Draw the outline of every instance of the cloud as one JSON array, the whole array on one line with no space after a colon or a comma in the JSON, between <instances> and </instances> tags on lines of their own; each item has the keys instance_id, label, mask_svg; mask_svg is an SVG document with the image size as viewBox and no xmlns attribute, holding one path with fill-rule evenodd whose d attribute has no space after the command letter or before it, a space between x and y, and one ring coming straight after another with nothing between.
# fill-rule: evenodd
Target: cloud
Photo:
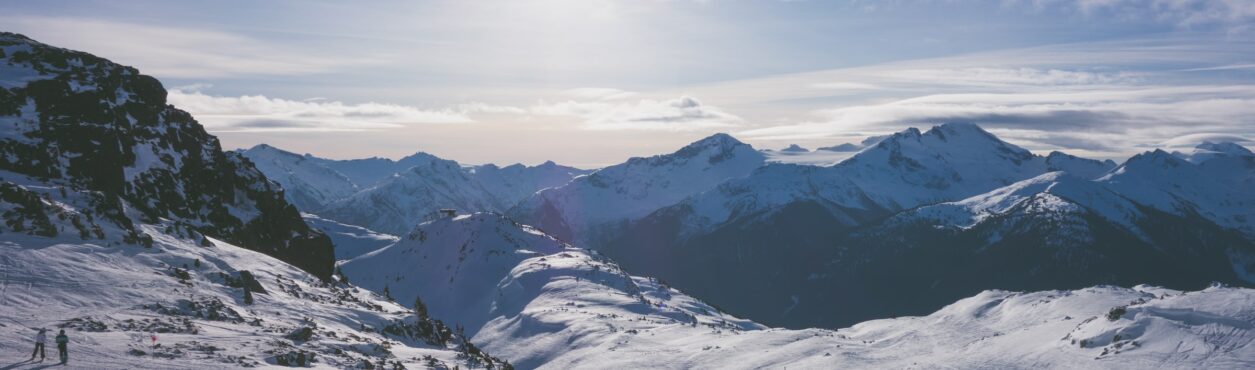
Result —
<instances>
[{"instance_id":1,"label":"cloud","mask_svg":"<svg viewBox=\"0 0 1255 370\"><path fill-rule=\"evenodd\" d=\"M301 101L272 98L260 95L248 95L236 97L213 96L197 91L187 91L172 89L167 97L170 103L191 113L211 132L243 132L357 131L395 128L410 124L441 123L464 123L473 122L464 112L452 110L429 110L400 105L375 103L349 104L327 100Z\"/></svg>"},{"instance_id":2,"label":"cloud","mask_svg":"<svg viewBox=\"0 0 1255 370\"><path fill-rule=\"evenodd\" d=\"M1093 85L1132 82L1136 77L1124 73L1098 72L1059 69L1019 68L998 68L982 67L980 68L941 68L893 70L882 72L881 76L890 81L898 83L937 84L977 87L1016 86L1028 85L1047 86L1072 85Z\"/></svg>"},{"instance_id":3,"label":"cloud","mask_svg":"<svg viewBox=\"0 0 1255 370\"><path fill-rule=\"evenodd\" d=\"M1198 133L1194 134L1185 135L1162 141L1159 146L1170 148L1181 147L1192 147L1203 142L1231 142L1241 144L1250 144L1255 143L1255 140L1245 137L1231 134L1219 133Z\"/></svg>"},{"instance_id":4,"label":"cloud","mask_svg":"<svg viewBox=\"0 0 1255 370\"><path fill-rule=\"evenodd\" d=\"M238 34L221 31L130 23L71 17L8 16L0 18L0 24L5 24L8 31L20 32L42 42L72 49L85 50L123 64L135 66L145 73L163 78L209 78L248 75L302 75L330 72L343 68L385 62L382 57L369 55L333 56L316 51L300 50L275 42L269 42Z\"/></svg>"},{"instance_id":5,"label":"cloud","mask_svg":"<svg viewBox=\"0 0 1255 370\"><path fill-rule=\"evenodd\" d=\"M1040 92L1004 93L935 94L880 103L854 105L818 111L824 120L748 130L737 134L745 137L768 140L832 138L854 131L895 131L907 126L920 126L957 121L973 122L989 128L1010 130L1018 133L1018 138L1048 147L1069 148L1094 151L1115 151L1119 149L1153 145L1173 135L1186 135L1202 130L1238 137L1255 135L1255 86L1130 86L1099 89L1054 89Z\"/></svg>"},{"instance_id":6,"label":"cloud","mask_svg":"<svg viewBox=\"0 0 1255 370\"><path fill-rule=\"evenodd\" d=\"M1195 72L1200 71L1219 71L1234 70L1255 69L1255 63L1248 63L1244 64L1237 64L1223 65L1210 67L1194 68L1182 70L1185 71Z\"/></svg>"},{"instance_id":7,"label":"cloud","mask_svg":"<svg viewBox=\"0 0 1255 370\"><path fill-rule=\"evenodd\" d=\"M563 91L562 94L576 98L581 99L611 100L622 99L636 95L636 92L627 91L611 88L601 88L587 87L585 88L576 88Z\"/></svg>"},{"instance_id":8,"label":"cloud","mask_svg":"<svg viewBox=\"0 0 1255 370\"><path fill-rule=\"evenodd\" d=\"M735 126L741 124L741 119L714 106L705 105L696 99L688 96L682 96L675 99L664 100L644 99L633 102L580 101L573 100L550 104L542 103L532 107L531 112L538 115L567 116L581 118L586 129L603 130L651 130L684 131Z\"/></svg>"},{"instance_id":9,"label":"cloud","mask_svg":"<svg viewBox=\"0 0 1255 370\"><path fill-rule=\"evenodd\" d=\"M1038 10L1057 7L1077 12L1085 16L1100 19L1111 19L1149 21L1171 24L1179 28L1222 27L1231 32L1242 32L1250 29L1250 24L1255 18L1255 3L1248 0L1036 0L1031 2L1010 1L1007 5L1029 4Z\"/></svg>"},{"instance_id":10,"label":"cloud","mask_svg":"<svg viewBox=\"0 0 1255 370\"><path fill-rule=\"evenodd\" d=\"M479 102L458 104L456 110L464 114L480 113L495 114L526 114L528 110L513 106L495 105Z\"/></svg>"}]
</instances>

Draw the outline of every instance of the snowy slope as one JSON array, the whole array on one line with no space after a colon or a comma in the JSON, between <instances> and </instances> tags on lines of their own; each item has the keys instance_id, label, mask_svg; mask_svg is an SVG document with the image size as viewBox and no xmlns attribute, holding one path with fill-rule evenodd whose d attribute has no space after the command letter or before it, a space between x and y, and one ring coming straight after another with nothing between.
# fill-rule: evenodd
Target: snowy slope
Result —
<instances>
[{"instance_id":1,"label":"snowy slope","mask_svg":"<svg viewBox=\"0 0 1255 370\"><path fill-rule=\"evenodd\" d=\"M1198 145L1187 152L1182 152L1174 151L1172 154L1195 164L1200 164L1214 158L1223 157L1248 157L1255 156L1250 150L1238 144L1230 142L1203 142Z\"/></svg>"},{"instance_id":2,"label":"snowy slope","mask_svg":"<svg viewBox=\"0 0 1255 370\"><path fill-rule=\"evenodd\" d=\"M267 178L280 184L285 191L285 197L301 210L316 210L333 201L347 197L360 190L359 185L343 174L327 167L308 157L284 151L268 145L262 144L241 152L245 157L249 158L262 173L266 174Z\"/></svg>"},{"instance_id":3,"label":"snowy slope","mask_svg":"<svg viewBox=\"0 0 1255 370\"><path fill-rule=\"evenodd\" d=\"M302 214L305 221L313 228L321 231L330 237L335 246L336 261L345 261L382 248L392 244L400 239L396 236L377 232L358 226L345 224L331 220L321 218L312 214Z\"/></svg>"},{"instance_id":4,"label":"snowy slope","mask_svg":"<svg viewBox=\"0 0 1255 370\"><path fill-rule=\"evenodd\" d=\"M590 170L584 170L558 165L550 160L540 165L534 166L527 166L516 164L504 167L499 167L493 164L474 166L468 169L472 178L503 203L512 206L531 196L540 190L564 185L576 177L590 173Z\"/></svg>"},{"instance_id":5,"label":"snowy slope","mask_svg":"<svg viewBox=\"0 0 1255 370\"><path fill-rule=\"evenodd\" d=\"M911 128L884 139L835 166L817 169L778 165L768 166L749 176L727 182L713 191L703 193L685 201L684 206L692 211L688 234L706 231L713 227L734 221L739 217L757 217L794 202L811 201L830 207L839 219L849 219L852 225L858 223L851 214L861 212L884 213L911 208L919 205L964 198L981 193L1047 172L1046 159L1002 141L974 125L953 123L934 127L926 132Z\"/></svg>"},{"instance_id":6,"label":"snowy slope","mask_svg":"<svg viewBox=\"0 0 1255 370\"><path fill-rule=\"evenodd\" d=\"M382 181L371 188L332 203L316 212L319 216L349 224L362 226L372 230L399 235L408 232L415 225L431 217L438 209L451 208L464 212L477 211L495 211L509 207L467 173L457 162L446 160L435 160L410 168Z\"/></svg>"},{"instance_id":7,"label":"snowy slope","mask_svg":"<svg viewBox=\"0 0 1255 370\"><path fill-rule=\"evenodd\" d=\"M928 316L869 321L842 330L775 330L727 315L653 279L628 275L604 257L563 243L536 230L493 214L476 214L424 223L398 244L343 264L346 275L377 292L386 288L402 302L420 296L432 313L464 326L475 342L522 368L879 368L944 367L967 368L1143 368L1150 365L1172 368L1216 367L1239 368L1255 365L1252 328L1255 317L1255 290L1219 287L1188 293L1148 287L1133 289L1109 287L1029 293L987 291L948 306ZM1127 305L1125 313L1109 321L1106 316L1113 308Z\"/></svg>"},{"instance_id":8,"label":"snowy slope","mask_svg":"<svg viewBox=\"0 0 1255 370\"><path fill-rule=\"evenodd\" d=\"M1100 161L1073 156L1068 154L1056 151L1053 151L1046 156L1045 160L1049 171L1062 171L1067 172L1074 176L1086 179L1094 179L1103 176L1118 165L1112 160Z\"/></svg>"},{"instance_id":9,"label":"snowy slope","mask_svg":"<svg viewBox=\"0 0 1255 370\"><path fill-rule=\"evenodd\" d=\"M645 158L633 158L622 164L604 168L585 176L579 177L562 186L541 191L510 210L510 214L528 223L533 224L565 240L583 241L596 238L625 222L644 216L658 209L675 203L689 196L709 189L727 180L745 176L764 163L764 156L753 148L725 134L716 134L693 143L673 153Z\"/></svg>"},{"instance_id":10,"label":"snowy slope","mask_svg":"<svg viewBox=\"0 0 1255 370\"><path fill-rule=\"evenodd\" d=\"M943 203L924 207L895 216L901 218L927 218L940 227L969 228L989 218L1004 214L1016 206L1030 202L1037 202L1033 211L1063 213L1075 211L1075 207L1082 207L1107 219L1137 232L1136 221L1146 216L1138 209L1138 205L1105 188L1101 183L1086 180L1067 172L1052 172L958 201Z\"/></svg>"},{"instance_id":11,"label":"snowy slope","mask_svg":"<svg viewBox=\"0 0 1255 370\"><path fill-rule=\"evenodd\" d=\"M404 171L414 166L427 165L434 161L439 161L443 159L421 151L416 153L397 160L376 157L361 159L336 160L321 158L308 155L313 161L347 176L362 189L390 178L393 174Z\"/></svg>"},{"instance_id":12,"label":"snowy slope","mask_svg":"<svg viewBox=\"0 0 1255 370\"><path fill-rule=\"evenodd\" d=\"M0 77L0 145L0 170L45 179L49 185L96 191L97 201L78 212L86 223L108 223L127 230L132 242L145 242L131 220L168 219L210 235L284 260L322 277L328 277L333 267L332 245L326 237L307 228L296 209L283 199L281 189L270 182L246 159L234 152L223 152L218 141L188 113L167 104L166 91L159 81L134 69L86 53L49 46L17 34L0 32L0 63L5 71ZM10 214L13 222L21 214Z\"/></svg>"},{"instance_id":13,"label":"snowy slope","mask_svg":"<svg viewBox=\"0 0 1255 370\"><path fill-rule=\"evenodd\" d=\"M353 368L369 362L377 365L399 363L412 369L430 362L468 367L468 361L500 363L496 359L482 356L462 357L456 338L430 345L430 336L405 335L420 322L413 311L368 291L340 283L331 284L272 257L201 236L185 226L165 221L137 226L153 242L148 247L122 242L122 230L103 224L101 238L65 233L53 238L9 230L0 235L0 348L28 350L36 328L65 329L70 337L70 368L101 369L158 368L185 369L254 367L279 364L279 357L312 359L314 368ZM62 215L71 215L92 197L91 192L65 191L25 179L21 188L51 201L50 209ZM59 228L74 228L74 219L55 217L52 222ZM48 361L30 364L33 368L54 364L55 349L50 348ZM251 290L254 303L245 302L245 290ZM156 334L158 347L148 337ZM307 337L300 335L303 328L309 328Z\"/></svg>"},{"instance_id":14,"label":"snowy slope","mask_svg":"<svg viewBox=\"0 0 1255 370\"><path fill-rule=\"evenodd\" d=\"M832 167L770 164L635 221L620 237L596 248L635 273L658 277L734 313L766 324L793 327L830 327L887 315L920 314L983 289L1047 289L1109 283L1134 284L1152 281L1178 288L1195 288L1212 280L1245 285L1252 280L1242 277L1255 267L1248 251L1253 239L1232 234L1218 218L1228 216L1234 223L1255 209L1242 199L1255 196L1255 183L1245 157L1226 157L1225 162L1209 161L1196 166L1167 155L1195 172L1132 178L1123 173L1137 174L1149 171L1107 170L1110 164L1056 153L1042 157L1004 142L971 124L945 124L924 132L910 129L887 138ZM927 296L912 300L896 298L870 286L880 284ZM1202 199L1180 212L1173 202L1159 206L1141 199L1188 199L1186 195ZM1105 173L1134 189L1147 186L1146 196L1111 185L1111 180L1088 181ZM1181 271L1172 277L1153 280L1152 265ZM1041 273L1052 277L1035 282L1030 276ZM1021 280L989 280L1007 274ZM857 303L830 308L848 299ZM1118 257L1124 253L1135 253L1131 259ZM988 272L1006 267L1006 274ZM1135 157L1127 166L1139 168Z\"/></svg>"},{"instance_id":15,"label":"snowy slope","mask_svg":"<svg viewBox=\"0 0 1255 370\"><path fill-rule=\"evenodd\" d=\"M1200 162L1194 163L1160 150L1137 155L1098 180L1114 191L1137 202L1171 214L1184 215L1197 214L1219 225L1239 230L1255 239L1255 160L1255 156L1239 146L1233 146L1244 150L1218 156L1215 152L1191 157Z\"/></svg>"},{"instance_id":16,"label":"snowy slope","mask_svg":"<svg viewBox=\"0 0 1255 370\"><path fill-rule=\"evenodd\" d=\"M468 167L421 152L398 160L378 158L335 160L316 157L309 154L300 155L262 144L239 152L250 160L269 178L279 183L285 190L285 197L304 212L314 214L348 224L369 226L373 229L400 234L406 232L433 211L440 208L455 208L465 212L488 211L503 211L540 190L565 184L575 177L590 172L549 162L536 166L513 165L501 167L491 164ZM374 212L382 208L386 212Z\"/></svg>"}]
</instances>

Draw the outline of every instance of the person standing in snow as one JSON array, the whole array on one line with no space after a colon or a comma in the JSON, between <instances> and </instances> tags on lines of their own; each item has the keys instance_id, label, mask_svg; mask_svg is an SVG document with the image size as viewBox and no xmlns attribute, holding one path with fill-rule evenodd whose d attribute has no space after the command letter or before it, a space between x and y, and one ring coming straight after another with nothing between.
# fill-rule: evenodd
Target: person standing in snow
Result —
<instances>
[{"instance_id":1,"label":"person standing in snow","mask_svg":"<svg viewBox=\"0 0 1255 370\"><path fill-rule=\"evenodd\" d=\"M35 360L34 359L37 353L38 354L42 362L45 358L46 329L40 328L34 339L35 339L35 346L34 350L31 355L31 360Z\"/></svg>"},{"instance_id":2,"label":"person standing in snow","mask_svg":"<svg viewBox=\"0 0 1255 370\"><path fill-rule=\"evenodd\" d=\"M58 347L61 364L66 364L68 361L68 351L67 346L68 342L68 338L65 333L63 328L55 338Z\"/></svg>"}]
</instances>

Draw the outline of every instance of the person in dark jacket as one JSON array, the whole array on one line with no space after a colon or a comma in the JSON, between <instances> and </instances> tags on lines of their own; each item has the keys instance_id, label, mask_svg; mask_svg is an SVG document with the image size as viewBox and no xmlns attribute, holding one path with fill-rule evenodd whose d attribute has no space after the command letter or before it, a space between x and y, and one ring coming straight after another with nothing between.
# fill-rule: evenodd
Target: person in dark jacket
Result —
<instances>
[{"instance_id":1,"label":"person in dark jacket","mask_svg":"<svg viewBox=\"0 0 1255 370\"><path fill-rule=\"evenodd\" d=\"M64 332L63 328L55 338L58 347L61 364L66 364L68 361L68 351L67 346L68 342L68 338Z\"/></svg>"},{"instance_id":2,"label":"person in dark jacket","mask_svg":"<svg viewBox=\"0 0 1255 370\"><path fill-rule=\"evenodd\" d=\"M41 327L35 337L35 346L34 350L31 355L31 360L33 360L38 353L41 362L45 359L45 345L47 337L46 332L47 330Z\"/></svg>"}]
</instances>

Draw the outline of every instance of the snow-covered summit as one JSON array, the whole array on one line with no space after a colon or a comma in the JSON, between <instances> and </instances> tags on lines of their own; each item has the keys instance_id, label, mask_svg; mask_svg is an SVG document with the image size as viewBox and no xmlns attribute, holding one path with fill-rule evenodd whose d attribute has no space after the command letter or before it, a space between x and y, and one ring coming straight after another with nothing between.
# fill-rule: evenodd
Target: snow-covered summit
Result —
<instances>
[{"instance_id":1,"label":"snow-covered summit","mask_svg":"<svg viewBox=\"0 0 1255 370\"><path fill-rule=\"evenodd\" d=\"M421 152L396 160L375 157L362 159L336 160L292 153L266 144L261 144L240 153L252 160L268 177L282 185L286 197L303 211L348 224L364 226L376 231L401 235L439 208L453 208L468 212L505 210L542 189L559 186L588 171L559 165L551 161L537 166L512 165L504 167L493 165L468 166Z\"/></svg>"},{"instance_id":2,"label":"snow-covered summit","mask_svg":"<svg viewBox=\"0 0 1255 370\"><path fill-rule=\"evenodd\" d=\"M464 212L500 210L509 207L480 184L456 162L449 160L433 160L409 168L395 174L368 189L331 203L316 211L319 216L395 235L403 234L441 209L456 209Z\"/></svg>"},{"instance_id":3,"label":"snow-covered summit","mask_svg":"<svg viewBox=\"0 0 1255 370\"><path fill-rule=\"evenodd\" d=\"M810 169L780 165L771 165L746 177L732 180L719 186L716 190L699 194L685 201L695 214L690 223L700 228L707 228L732 221L732 216L754 217L794 202L812 201L827 205L837 213L850 213L842 210L896 211L924 204L964 198L1047 172L1046 160L1014 145L1002 141L975 125L962 123L952 123L934 127L926 132L911 128L894 134L838 164L827 168ZM838 219L845 219L857 224L851 217L837 215Z\"/></svg>"},{"instance_id":4,"label":"snow-covered summit","mask_svg":"<svg viewBox=\"0 0 1255 370\"><path fill-rule=\"evenodd\" d=\"M261 144L240 153L252 161L256 167L271 180L280 184L285 191L285 197L302 210L316 210L331 202L351 195L360 190L360 186L352 179L313 160L307 155L300 155L282 150L265 144Z\"/></svg>"},{"instance_id":5,"label":"snow-covered summit","mask_svg":"<svg viewBox=\"0 0 1255 370\"><path fill-rule=\"evenodd\" d=\"M1240 155L1242 151L1235 151L1236 155L1213 156L1196 164L1161 149L1136 155L1098 180L1108 187L1137 202L1169 213L1181 215L1198 214L1219 225L1240 230L1248 235L1255 235L1255 187L1255 156Z\"/></svg>"},{"instance_id":6,"label":"snow-covered summit","mask_svg":"<svg viewBox=\"0 0 1255 370\"><path fill-rule=\"evenodd\" d=\"M1111 170L1118 166L1115 162L1110 160L1102 161L1078 157L1057 151L1052 151L1044 158L1049 171L1063 171L1068 172L1075 176L1086 179L1094 179L1104 175Z\"/></svg>"},{"instance_id":7,"label":"snow-covered summit","mask_svg":"<svg viewBox=\"0 0 1255 370\"><path fill-rule=\"evenodd\" d=\"M689 196L711 188L729 179L745 176L765 162L764 154L726 134L716 134L690 144L673 153L644 158L633 158L624 163L600 169L586 176L578 177L565 185L541 191L525 200L509 212L515 217L534 224L566 240L587 240L604 231L605 227L641 217L660 208L677 202Z\"/></svg>"},{"instance_id":8,"label":"snow-covered summit","mask_svg":"<svg viewBox=\"0 0 1255 370\"><path fill-rule=\"evenodd\" d=\"M1221 157L1255 157L1255 153L1243 146L1232 142L1203 142L1193 148L1188 152L1173 152L1173 154L1192 163L1199 164L1214 158Z\"/></svg>"}]
</instances>

